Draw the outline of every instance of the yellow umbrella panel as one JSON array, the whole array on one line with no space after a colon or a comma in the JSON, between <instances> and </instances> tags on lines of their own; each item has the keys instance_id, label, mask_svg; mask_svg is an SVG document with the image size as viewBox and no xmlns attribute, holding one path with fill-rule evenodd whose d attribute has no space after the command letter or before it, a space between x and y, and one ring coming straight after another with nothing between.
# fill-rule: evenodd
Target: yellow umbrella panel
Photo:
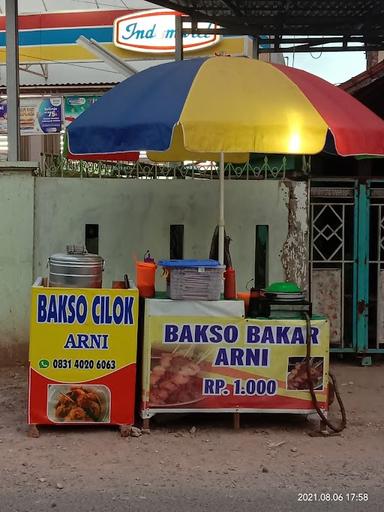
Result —
<instances>
[{"instance_id":1,"label":"yellow umbrella panel","mask_svg":"<svg viewBox=\"0 0 384 512\"><path fill-rule=\"evenodd\" d=\"M183 130L182 125L178 123L174 128L170 148L165 151L148 151L147 155L149 159L155 162L168 162L191 161L220 161L220 153L194 151L190 151L185 148L184 141ZM249 159L249 153L243 152L245 153L225 153L225 161L233 163L246 163ZM200 135L204 139L206 131L204 127L200 127Z\"/></svg>"}]
</instances>

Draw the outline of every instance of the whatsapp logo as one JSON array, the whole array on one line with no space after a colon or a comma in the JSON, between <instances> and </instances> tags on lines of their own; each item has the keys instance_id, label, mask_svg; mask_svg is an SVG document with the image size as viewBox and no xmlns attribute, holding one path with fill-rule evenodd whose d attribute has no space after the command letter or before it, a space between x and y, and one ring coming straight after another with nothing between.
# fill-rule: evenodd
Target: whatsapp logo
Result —
<instances>
[{"instance_id":1,"label":"whatsapp logo","mask_svg":"<svg viewBox=\"0 0 384 512\"><path fill-rule=\"evenodd\" d=\"M45 369L49 367L50 365L49 361L45 359L41 359L39 362L39 368Z\"/></svg>"}]
</instances>

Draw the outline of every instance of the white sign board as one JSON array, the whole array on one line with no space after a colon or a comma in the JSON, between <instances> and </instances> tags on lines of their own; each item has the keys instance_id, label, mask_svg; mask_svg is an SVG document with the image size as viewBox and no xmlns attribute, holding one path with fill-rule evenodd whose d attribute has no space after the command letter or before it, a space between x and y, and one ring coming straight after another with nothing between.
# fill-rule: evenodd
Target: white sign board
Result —
<instances>
[{"instance_id":1,"label":"white sign board","mask_svg":"<svg viewBox=\"0 0 384 512\"><path fill-rule=\"evenodd\" d=\"M175 17L181 14L169 9L152 9L154 10L142 11L117 18L114 22L114 32L113 39L115 46L128 50L137 52L154 53L174 53L175 49ZM220 35L210 34L183 34L183 51L194 51L214 45L218 43L220 39ZM199 29L211 28L212 29L216 27L215 23L202 22L197 24ZM187 28L191 28L191 23L182 23Z\"/></svg>"}]
</instances>

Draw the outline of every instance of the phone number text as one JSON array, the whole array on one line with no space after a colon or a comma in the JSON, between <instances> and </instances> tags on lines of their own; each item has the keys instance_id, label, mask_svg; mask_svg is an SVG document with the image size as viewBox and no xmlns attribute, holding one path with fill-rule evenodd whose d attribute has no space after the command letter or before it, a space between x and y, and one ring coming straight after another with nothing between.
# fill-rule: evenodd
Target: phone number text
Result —
<instances>
[{"instance_id":1,"label":"phone number text","mask_svg":"<svg viewBox=\"0 0 384 512\"><path fill-rule=\"evenodd\" d=\"M52 364L53 368L58 369L70 369L72 368L82 370L89 370L96 369L107 370L111 370L116 369L116 360L96 360L78 359L74 360L68 359L53 359Z\"/></svg>"}]
</instances>

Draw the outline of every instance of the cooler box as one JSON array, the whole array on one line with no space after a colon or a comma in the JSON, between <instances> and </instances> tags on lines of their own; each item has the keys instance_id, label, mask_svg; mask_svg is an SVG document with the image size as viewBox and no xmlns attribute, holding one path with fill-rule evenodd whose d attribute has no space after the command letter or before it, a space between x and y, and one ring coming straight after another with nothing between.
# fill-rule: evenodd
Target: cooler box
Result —
<instances>
[{"instance_id":1,"label":"cooler box","mask_svg":"<svg viewBox=\"0 0 384 512\"><path fill-rule=\"evenodd\" d=\"M178 300L220 300L221 293L223 288L223 278L225 267L221 265L215 260L162 260L157 263L163 267L168 271L167 288L168 295L171 299Z\"/></svg>"}]
</instances>

